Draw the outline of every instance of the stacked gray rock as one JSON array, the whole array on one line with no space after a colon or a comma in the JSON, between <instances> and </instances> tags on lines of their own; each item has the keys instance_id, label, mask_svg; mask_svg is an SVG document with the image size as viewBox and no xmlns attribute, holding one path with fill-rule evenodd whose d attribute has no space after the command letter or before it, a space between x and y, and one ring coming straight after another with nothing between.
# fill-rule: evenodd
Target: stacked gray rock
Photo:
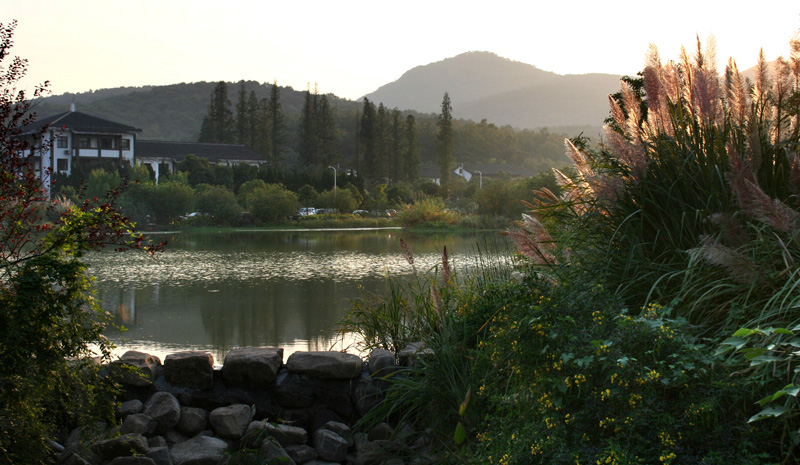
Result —
<instances>
[{"instance_id":1,"label":"stacked gray rock","mask_svg":"<svg viewBox=\"0 0 800 465\"><path fill-rule=\"evenodd\" d=\"M271 348L238 348L229 352L221 369L214 370L212 355L201 352L182 352L167 356L163 366L157 357L138 352L127 352L116 365L125 365L124 376L118 376L126 391L117 411L122 426L106 434L116 437L95 442L85 457L78 457L70 447L70 463L105 464L203 465L224 463L232 452L245 448L259 453L261 458L291 465L404 463L398 456L409 455L409 446L393 441L390 425L381 425L369 433L354 434L349 426L379 401L383 393L381 379L392 374L396 364L392 352L377 350L372 352L366 364L357 356L336 352L295 352L283 365L283 350ZM277 417L291 424L274 422Z\"/></svg>"}]
</instances>

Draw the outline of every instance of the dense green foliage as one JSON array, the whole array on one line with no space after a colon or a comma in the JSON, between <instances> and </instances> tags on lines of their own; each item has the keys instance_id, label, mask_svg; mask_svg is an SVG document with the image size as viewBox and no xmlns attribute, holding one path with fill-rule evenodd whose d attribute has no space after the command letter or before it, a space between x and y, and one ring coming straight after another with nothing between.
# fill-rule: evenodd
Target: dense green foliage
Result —
<instances>
[{"instance_id":1,"label":"dense green foliage","mask_svg":"<svg viewBox=\"0 0 800 465\"><path fill-rule=\"evenodd\" d=\"M31 143L44 134L47 128L24 137L34 119L26 116L32 107L25 92L14 87L28 65L24 59L9 57L16 22L0 25L0 62L6 62L0 70L0 252L0 463L48 463L55 460L51 440L67 435L72 428L101 421L113 422L115 386L101 371L93 356L109 363L112 347L101 334L110 318L95 301L91 282L81 258L86 252L112 245L120 249L142 247L142 237L131 234L132 224L114 206L115 192L77 204L53 201L30 157L19 156L32 150ZM116 182L112 174L101 170L90 173L96 187ZM31 97L35 99L46 91L46 85L36 87Z\"/></svg>"},{"instance_id":2,"label":"dense green foliage","mask_svg":"<svg viewBox=\"0 0 800 465\"><path fill-rule=\"evenodd\" d=\"M800 133L800 39L794 39L790 61L777 60L771 73L762 57L753 85L746 84L731 61L722 81L716 73L713 49L682 54L680 61L662 65L654 49L640 80L626 80L619 96L610 99L612 119L602 145L593 149L580 137L567 142L567 150L575 165L574 173L555 172L561 191L542 188L518 228L510 233L518 248L510 278L491 270L448 290L448 305L439 305L444 284L361 302L346 323L372 345L388 345L374 334L386 333L397 346L419 338L432 350L416 364L387 379L393 387L367 421L409 422L426 436L437 438L446 463L728 464L797 463L800 441L798 368L794 359L800 343L798 268ZM434 320L423 327L403 323ZM425 305L438 308L431 319Z\"/></svg>"}]
</instances>

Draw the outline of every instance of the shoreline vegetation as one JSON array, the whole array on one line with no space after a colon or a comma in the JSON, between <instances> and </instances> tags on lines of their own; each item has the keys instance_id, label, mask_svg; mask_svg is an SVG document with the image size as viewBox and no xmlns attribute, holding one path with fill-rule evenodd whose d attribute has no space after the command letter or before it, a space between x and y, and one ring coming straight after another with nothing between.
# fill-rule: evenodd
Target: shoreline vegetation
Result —
<instances>
[{"instance_id":1,"label":"shoreline vegetation","mask_svg":"<svg viewBox=\"0 0 800 465\"><path fill-rule=\"evenodd\" d=\"M100 344L103 362L111 362L111 348L100 332L110 322L97 303L81 256L110 244L119 249L144 247L142 236L133 234L130 220L167 224L189 211L200 211L196 226L245 226L271 222L298 211L300 191L338 201L349 197L352 203L337 210L354 211L357 205L381 211L399 204L396 220L404 227L459 224L461 212L476 213L482 218L523 218L508 234L518 247L509 266L487 263L480 272L463 277L452 267L445 246L438 266L417 271L411 244L398 241L414 275L410 281L390 280L388 294L358 300L340 330L357 334L362 354L380 348L399 358L404 347L414 346L415 362L375 375L383 389L374 393L380 401L351 427L362 434L384 424L437 452L436 461L408 454L395 463L658 465L788 464L800 462L800 314L800 32L790 41L791 56L768 65L762 52L752 81L742 77L732 59L720 73L713 41L664 64L653 46L640 76L624 78L620 92L609 97L610 113L601 144L594 146L581 136L564 141L573 168L537 179L496 181L482 186L458 181L424 194L424 184L398 186L396 202L383 184L341 187L319 193L311 186L293 191L244 170L242 183L189 181L188 170L160 184L149 183L149 173L134 166L127 175L135 183L122 193L114 189L121 174L98 168L85 174L99 194L78 202L76 190L62 189L61 212L40 207L50 204L29 160L16 155L31 148L20 135L30 105L23 92L0 93L0 108L11 129L1 135L5 176L0 177L3 223L0 331L0 462L55 462L52 439L64 440L77 425L114 424L120 389L90 357L89 344ZM270 458L244 450L227 456L228 464L266 462ZM0 79L10 89L26 67L22 60ZM451 131L442 145L443 167L453 160ZM235 172L197 165L196 174L228 176ZM0 39L10 45L14 23L0 28Z\"/></svg>"}]
</instances>

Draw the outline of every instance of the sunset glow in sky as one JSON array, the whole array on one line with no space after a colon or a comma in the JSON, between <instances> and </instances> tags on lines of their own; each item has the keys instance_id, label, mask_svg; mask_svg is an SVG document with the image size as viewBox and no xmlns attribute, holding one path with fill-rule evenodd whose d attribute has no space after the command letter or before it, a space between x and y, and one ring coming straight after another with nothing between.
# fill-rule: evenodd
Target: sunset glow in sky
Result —
<instances>
[{"instance_id":1,"label":"sunset glow in sky","mask_svg":"<svg viewBox=\"0 0 800 465\"><path fill-rule=\"evenodd\" d=\"M498 0L487 2L441 1L436 0L392 2L370 0L282 1L131 0L127 1L72 0L65 2L34 0L0 0L0 23L18 20L13 54L29 59L29 72L23 88L49 79L54 94L124 86L163 85L183 82L256 80L303 89L316 82L321 92L356 99L400 77L406 70L470 51L487 51L560 74L605 73L633 75L642 68L649 43L657 44L662 60L677 59L681 45L694 49L697 35L704 42L713 33L721 66L733 55L742 70L754 65L761 47L769 60L788 55L788 42L800 27L800 3L796 0L766 0L734 6L739 1L675 0L660 3L648 2L579 0L542 5L540 1Z\"/></svg>"}]
</instances>

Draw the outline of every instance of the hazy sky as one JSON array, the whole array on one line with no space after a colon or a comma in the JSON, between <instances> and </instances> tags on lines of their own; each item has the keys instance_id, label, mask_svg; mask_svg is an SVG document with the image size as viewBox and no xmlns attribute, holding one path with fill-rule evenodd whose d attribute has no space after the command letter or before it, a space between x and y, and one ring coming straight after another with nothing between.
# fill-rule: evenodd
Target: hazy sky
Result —
<instances>
[{"instance_id":1,"label":"hazy sky","mask_svg":"<svg viewBox=\"0 0 800 465\"><path fill-rule=\"evenodd\" d=\"M0 0L0 23L18 19L13 54L29 59L29 71L24 88L48 79L55 94L121 86L162 85L184 82L256 80L303 89L318 82L320 92L356 99L400 77L406 70L470 51L487 51L561 74L597 73L634 74L642 68L649 43L657 44L662 59L677 59L681 45L694 48L697 34L704 43L711 33L716 38L718 55L723 63L732 55L742 70L754 65L761 47L769 60L788 55L788 42L800 26L800 0L721 1L717 0L615 1L583 0L541 2L534 0L453 1L315 0L252 1L158 0L72 0L68 1Z\"/></svg>"}]
</instances>

